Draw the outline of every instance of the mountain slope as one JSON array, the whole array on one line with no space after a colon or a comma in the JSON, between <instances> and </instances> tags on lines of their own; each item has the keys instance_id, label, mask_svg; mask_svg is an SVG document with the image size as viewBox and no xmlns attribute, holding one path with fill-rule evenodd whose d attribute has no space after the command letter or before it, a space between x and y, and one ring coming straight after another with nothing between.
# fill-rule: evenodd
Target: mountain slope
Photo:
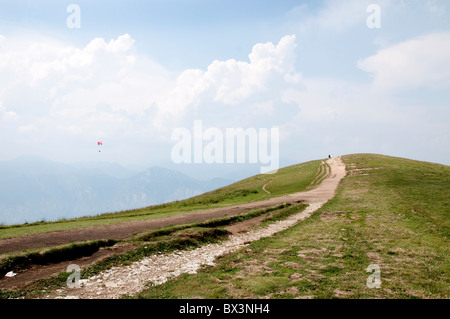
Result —
<instances>
[{"instance_id":1,"label":"mountain slope","mask_svg":"<svg viewBox=\"0 0 450 319\"><path fill-rule=\"evenodd\" d=\"M44 222L22 225L5 226L1 227L0 238L9 238L47 232L106 225L122 222L150 219L155 219L180 214L185 214L198 211L263 200L282 195L306 190L313 180L324 174L320 160L316 160L283 168L273 175L257 175L221 188L216 188L224 181L220 179L215 179L208 182L202 181L197 185L207 185L215 190L183 200L143 208L83 217L75 219L66 219L55 222ZM166 180L171 179L177 183L170 191L180 190L187 191L181 187L186 177L179 173L168 170L148 170L142 174L138 174L127 180L135 191L127 194L127 185L122 186L117 194L117 198L138 197L142 190L139 185L148 184L150 188L156 192L163 187L157 180L162 177ZM266 193L262 188L269 178L274 182L267 186L271 193ZM102 196L102 200L107 204L116 199L114 197ZM108 190L100 189L108 194ZM271 188L274 184L277 188Z\"/></svg>"},{"instance_id":2,"label":"mountain slope","mask_svg":"<svg viewBox=\"0 0 450 319\"><path fill-rule=\"evenodd\" d=\"M103 168L98 164L92 165L79 163L74 165L57 163L38 158L18 158L20 159L0 163L0 223L7 224L18 224L26 222L34 222L42 220L52 221L64 218L66 219L132 209L179 200L194 196L228 184L232 182L224 179L217 179L209 181L201 181L184 175L178 172L156 167L150 168L144 172L133 174L116 164L105 164Z\"/></svg>"}]
</instances>

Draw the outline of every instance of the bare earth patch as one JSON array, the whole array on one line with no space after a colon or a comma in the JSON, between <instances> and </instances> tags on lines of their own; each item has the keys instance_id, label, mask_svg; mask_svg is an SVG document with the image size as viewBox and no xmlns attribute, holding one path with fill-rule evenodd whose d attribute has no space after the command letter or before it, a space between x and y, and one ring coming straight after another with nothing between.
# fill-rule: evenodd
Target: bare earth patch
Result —
<instances>
[{"instance_id":1,"label":"bare earth patch","mask_svg":"<svg viewBox=\"0 0 450 319\"><path fill-rule=\"evenodd\" d=\"M340 212L325 212L321 213L320 221L327 221L334 220L338 218L342 215L345 215L345 212L344 212L338 211Z\"/></svg>"},{"instance_id":2,"label":"bare earth patch","mask_svg":"<svg viewBox=\"0 0 450 319\"><path fill-rule=\"evenodd\" d=\"M298 263L294 262L286 262L282 264L282 266L291 267L289 268L296 269L304 269L304 266Z\"/></svg>"},{"instance_id":3,"label":"bare earth patch","mask_svg":"<svg viewBox=\"0 0 450 319\"><path fill-rule=\"evenodd\" d=\"M338 288L333 291L333 292L336 297L341 298L348 298L351 294L351 292L347 291L343 291Z\"/></svg>"}]
</instances>

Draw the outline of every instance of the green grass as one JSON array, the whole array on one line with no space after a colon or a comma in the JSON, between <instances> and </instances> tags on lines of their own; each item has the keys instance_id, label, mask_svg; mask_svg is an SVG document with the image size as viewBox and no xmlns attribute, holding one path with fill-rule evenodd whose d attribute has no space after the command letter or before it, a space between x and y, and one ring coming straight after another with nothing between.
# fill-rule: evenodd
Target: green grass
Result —
<instances>
[{"instance_id":1,"label":"green grass","mask_svg":"<svg viewBox=\"0 0 450 319\"><path fill-rule=\"evenodd\" d=\"M357 154L342 157L349 171L338 187L336 196L310 218L272 237L253 242L248 247L219 259L217 265L205 267L196 275L183 275L162 285L151 287L139 294L136 298L351 298L450 298L449 232L450 228L450 167L442 165L372 154ZM366 284L369 274L365 269L371 264L378 264L381 270L381 288L368 288Z\"/></svg>"},{"instance_id":2,"label":"green grass","mask_svg":"<svg viewBox=\"0 0 450 319\"><path fill-rule=\"evenodd\" d=\"M221 207L262 200L269 198L306 190L315 177L321 161L317 160L280 169L276 174L266 175L257 175L219 189L197 196L184 200L144 208L113 213L107 213L95 216L51 222L42 221L30 224L26 224L6 226L0 226L0 239L17 237L33 234L111 224L122 222L166 217L210 208ZM273 180L266 188L272 194L268 194L262 190L262 186L269 180Z\"/></svg>"}]
</instances>

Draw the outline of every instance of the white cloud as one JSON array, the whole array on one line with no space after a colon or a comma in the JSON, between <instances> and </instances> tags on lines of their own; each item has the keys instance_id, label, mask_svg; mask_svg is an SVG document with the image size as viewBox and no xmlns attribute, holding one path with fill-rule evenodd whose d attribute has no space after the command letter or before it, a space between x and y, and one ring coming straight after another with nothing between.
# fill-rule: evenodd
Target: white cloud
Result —
<instances>
[{"instance_id":1,"label":"white cloud","mask_svg":"<svg viewBox=\"0 0 450 319\"><path fill-rule=\"evenodd\" d=\"M0 102L8 115L27 116L37 112L56 120L70 120L74 122L96 114L98 108L107 106L111 112L123 112L127 114L142 114L160 100L173 84L170 73L162 67L149 59L134 52L133 47L134 40L127 33L107 42L100 38L93 39L85 47L81 48L47 38L37 39L0 37Z\"/></svg>"},{"instance_id":2,"label":"white cloud","mask_svg":"<svg viewBox=\"0 0 450 319\"><path fill-rule=\"evenodd\" d=\"M180 126L190 129L195 119L203 120L204 126L256 128L278 126L284 147L280 151L304 152L309 147L318 149L336 144L349 152L347 147L372 145L383 139L375 137L386 125L395 134L399 123L406 132L410 124L419 126L423 116L410 113L408 107L400 108L397 100L391 98L390 90L411 89L418 87L450 88L449 56L449 33L435 33L399 43L383 49L358 63L360 69L373 75L373 83L361 84L348 78L344 80L325 76L304 78L295 68L297 39L295 35L283 36L278 43L256 43L245 61L231 59L224 61L214 60L204 69L189 69L175 75L137 51L131 36L126 34L108 41L98 38L81 47L50 39L11 38L0 36L0 143L27 150L26 144L31 145L33 150L46 148L55 154L67 154L67 159L78 158L86 149L86 145L95 145L97 138L105 140L105 153L114 146L117 157L146 159L141 156L160 152L159 145L167 145L170 155L171 131ZM310 26L328 30L344 30L361 22L364 28L367 14L364 6L352 1L348 7L339 2L331 2L310 20ZM303 51L312 50L311 57L300 63L321 67L323 56L307 43L301 43ZM399 145L406 134L392 137L392 145ZM434 135L448 142L448 131L444 128L442 134ZM71 144L61 142L68 138ZM333 16L333 3L337 6ZM377 152L377 144L371 151ZM435 123L434 117L428 122Z\"/></svg>"},{"instance_id":3,"label":"white cloud","mask_svg":"<svg viewBox=\"0 0 450 319\"><path fill-rule=\"evenodd\" d=\"M293 85L299 85L302 76L295 71L295 35L283 36L277 45L271 42L255 44L249 56L249 62L239 61L232 59L225 61L214 60L205 71L199 70L186 70L178 77L176 86L170 93L165 101L159 105L159 114L153 123L161 129L167 127L167 123L173 121L173 117L181 117L187 112L192 112L201 105L208 108L216 107L217 115L231 112L226 106L241 106L239 113L244 113L249 103L273 103L269 99L279 99L281 91ZM265 101L249 101L264 93Z\"/></svg>"},{"instance_id":4,"label":"white cloud","mask_svg":"<svg viewBox=\"0 0 450 319\"><path fill-rule=\"evenodd\" d=\"M41 156L57 145L68 148L59 153L72 159L80 150L99 138L120 140L132 137L133 141L147 141L155 137L156 133L152 126L152 116L156 111L156 104L160 104L175 83L173 74L149 58L138 53L133 46L134 41L130 35L124 34L108 41L101 38L97 38L80 47L43 36L31 37L25 35L13 37L0 36L0 135L8 137L17 143L11 143L15 149L9 149L10 156L18 155L24 150L35 149L41 144ZM63 143L66 138L71 138L71 144Z\"/></svg>"},{"instance_id":5,"label":"white cloud","mask_svg":"<svg viewBox=\"0 0 450 319\"><path fill-rule=\"evenodd\" d=\"M402 42L385 49L381 50L376 54L358 62L358 67L362 70L372 74L375 87L382 89L408 89L412 88L425 87L433 89L450 89L450 68L445 66L450 65L450 33L444 32L426 35Z\"/></svg>"},{"instance_id":6,"label":"white cloud","mask_svg":"<svg viewBox=\"0 0 450 319\"><path fill-rule=\"evenodd\" d=\"M295 36L285 36L276 44L270 42L256 44L249 55L249 61L239 61L232 59L225 61L214 60L205 70L186 70L176 77L150 59L139 54L133 47L134 40L126 34L109 41L99 38L94 39L82 48L44 37L39 39L2 37L0 49L0 82L5 85L0 86L0 133L5 136L15 131L20 142L16 146L25 149L27 144L42 145L42 149L63 145L66 154L70 157L91 141L95 141L99 138L131 141L135 144L156 143L170 139L170 134L163 134L173 129L178 122L189 128L194 113L210 125L211 120L224 121L228 127L234 126L234 119L245 119L254 127L272 127L263 123L271 122L277 116L282 92L289 87L298 86L302 76L294 69L295 55ZM152 122L160 125L161 131L156 131ZM70 148L63 140L71 139ZM268 112L274 117L267 118Z\"/></svg>"}]
</instances>

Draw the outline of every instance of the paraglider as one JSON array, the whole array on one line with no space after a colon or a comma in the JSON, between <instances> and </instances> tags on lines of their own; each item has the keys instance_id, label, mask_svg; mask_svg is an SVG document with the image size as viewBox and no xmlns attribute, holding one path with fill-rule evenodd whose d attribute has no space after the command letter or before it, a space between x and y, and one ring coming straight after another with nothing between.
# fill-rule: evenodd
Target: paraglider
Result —
<instances>
[{"instance_id":1,"label":"paraglider","mask_svg":"<svg viewBox=\"0 0 450 319\"><path fill-rule=\"evenodd\" d=\"M102 142L99 141L98 144L99 148L99 152L101 152L100 146L102 146Z\"/></svg>"}]
</instances>

